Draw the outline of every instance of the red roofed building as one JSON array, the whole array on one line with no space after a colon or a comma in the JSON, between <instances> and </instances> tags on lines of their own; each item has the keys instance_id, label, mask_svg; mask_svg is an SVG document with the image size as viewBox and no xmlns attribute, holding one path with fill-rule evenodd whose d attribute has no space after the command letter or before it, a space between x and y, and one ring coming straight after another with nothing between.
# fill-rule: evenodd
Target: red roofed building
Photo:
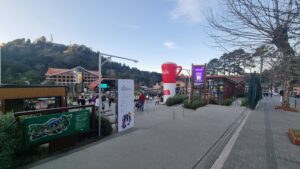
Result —
<instances>
[{"instance_id":1,"label":"red roofed building","mask_svg":"<svg viewBox=\"0 0 300 169\"><path fill-rule=\"evenodd\" d=\"M83 83L82 82L87 85L99 79L98 75L99 77L98 71L93 71L87 70L83 68L80 66L76 67L71 69L69 69L49 68L45 75L47 80L54 82L57 85L62 85L67 86L73 84Z\"/></svg>"}]
</instances>

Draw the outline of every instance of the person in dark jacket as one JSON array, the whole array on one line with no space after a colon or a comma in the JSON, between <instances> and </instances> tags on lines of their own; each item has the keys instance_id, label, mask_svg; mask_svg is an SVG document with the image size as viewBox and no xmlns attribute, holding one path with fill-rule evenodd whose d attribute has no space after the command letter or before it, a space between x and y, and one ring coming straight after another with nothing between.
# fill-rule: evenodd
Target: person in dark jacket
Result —
<instances>
[{"instance_id":1,"label":"person in dark jacket","mask_svg":"<svg viewBox=\"0 0 300 169\"><path fill-rule=\"evenodd\" d=\"M81 105L85 105L86 103L85 97L83 96L81 96L80 103Z\"/></svg>"}]
</instances>

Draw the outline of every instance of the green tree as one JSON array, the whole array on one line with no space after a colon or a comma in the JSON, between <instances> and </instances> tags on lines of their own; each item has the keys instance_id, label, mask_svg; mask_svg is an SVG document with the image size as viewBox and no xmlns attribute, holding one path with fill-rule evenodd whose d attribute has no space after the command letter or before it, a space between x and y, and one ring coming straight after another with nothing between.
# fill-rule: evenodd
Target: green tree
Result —
<instances>
[{"instance_id":1,"label":"green tree","mask_svg":"<svg viewBox=\"0 0 300 169\"><path fill-rule=\"evenodd\" d=\"M289 95L291 91L291 83L293 80L293 73L297 66L297 62L298 58L295 51L296 49L293 44L297 45L300 38L300 5L299 0L267 0L263 1L259 0L222 0L225 9L221 16L217 16L213 13L208 17L208 21L213 31L211 34L214 39L219 43L241 46L258 46L266 43L275 45L279 52L282 53L283 59L281 63L285 76L283 80L285 84L285 89L282 107L289 107Z\"/></svg>"}]
</instances>

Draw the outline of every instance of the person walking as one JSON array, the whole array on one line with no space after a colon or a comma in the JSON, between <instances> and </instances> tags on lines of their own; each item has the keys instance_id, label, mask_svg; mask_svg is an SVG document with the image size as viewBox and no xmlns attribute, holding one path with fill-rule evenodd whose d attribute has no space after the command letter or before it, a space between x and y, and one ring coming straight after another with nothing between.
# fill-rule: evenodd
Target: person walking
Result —
<instances>
[{"instance_id":1,"label":"person walking","mask_svg":"<svg viewBox=\"0 0 300 169\"><path fill-rule=\"evenodd\" d=\"M144 107L145 97L143 93L141 91L140 97L139 95L139 99L141 111L144 111Z\"/></svg>"},{"instance_id":2,"label":"person walking","mask_svg":"<svg viewBox=\"0 0 300 169\"><path fill-rule=\"evenodd\" d=\"M271 98L273 96L273 92L271 90L270 94Z\"/></svg>"},{"instance_id":3,"label":"person walking","mask_svg":"<svg viewBox=\"0 0 300 169\"><path fill-rule=\"evenodd\" d=\"M81 101L80 95L78 95L77 98L77 105L79 106L81 102L80 99Z\"/></svg>"},{"instance_id":4,"label":"person walking","mask_svg":"<svg viewBox=\"0 0 300 169\"><path fill-rule=\"evenodd\" d=\"M155 98L155 106L158 105L159 105L160 99L159 95L158 94Z\"/></svg>"},{"instance_id":5,"label":"person walking","mask_svg":"<svg viewBox=\"0 0 300 169\"><path fill-rule=\"evenodd\" d=\"M279 95L280 93L280 102L282 103L283 102L283 98L284 92L283 90L280 90Z\"/></svg>"},{"instance_id":6,"label":"person walking","mask_svg":"<svg viewBox=\"0 0 300 169\"><path fill-rule=\"evenodd\" d=\"M112 96L109 96L109 100L108 98L109 104L109 108L111 108L112 98Z\"/></svg>"},{"instance_id":7,"label":"person walking","mask_svg":"<svg viewBox=\"0 0 300 169\"><path fill-rule=\"evenodd\" d=\"M95 108L96 114L99 112L99 108L100 104L99 96L96 96L95 104Z\"/></svg>"},{"instance_id":8,"label":"person walking","mask_svg":"<svg viewBox=\"0 0 300 169\"><path fill-rule=\"evenodd\" d=\"M86 103L85 97L83 96L81 96L80 103L80 104L84 106Z\"/></svg>"}]
</instances>

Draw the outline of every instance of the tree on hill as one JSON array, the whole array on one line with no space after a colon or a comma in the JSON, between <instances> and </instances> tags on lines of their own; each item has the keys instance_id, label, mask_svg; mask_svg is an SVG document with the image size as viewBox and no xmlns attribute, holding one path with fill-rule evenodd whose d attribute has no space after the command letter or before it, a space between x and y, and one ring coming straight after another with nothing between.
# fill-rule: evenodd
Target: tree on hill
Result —
<instances>
[{"instance_id":1,"label":"tree on hill","mask_svg":"<svg viewBox=\"0 0 300 169\"><path fill-rule=\"evenodd\" d=\"M56 68L63 68L68 69L81 66L89 70L98 70L98 53L83 45L79 45L75 44L67 46L67 45L53 43L47 41L45 37L42 37L32 42L28 39L17 39L7 43L2 48L2 83L7 84L26 84L28 80L32 84L40 84L44 81L46 72L49 67ZM134 79L137 83L141 82L148 86L155 85L156 83L161 81L161 74L154 72L141 71L135 68L130 68L129 66L115 62L108 62L102 67L103 75L106 76L120 78L129 78Z\"/></svg>"}]
</instances>

